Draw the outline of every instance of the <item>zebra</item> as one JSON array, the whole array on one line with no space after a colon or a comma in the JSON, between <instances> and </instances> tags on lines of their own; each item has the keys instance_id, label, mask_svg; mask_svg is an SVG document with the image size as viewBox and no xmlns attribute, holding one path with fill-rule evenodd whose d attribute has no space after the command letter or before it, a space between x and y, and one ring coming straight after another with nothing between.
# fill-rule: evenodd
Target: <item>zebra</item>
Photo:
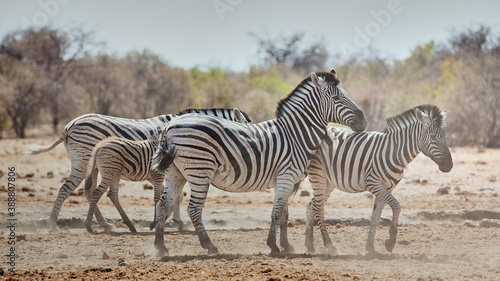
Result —
<instances>
[{"instance_id":1,"label":"zebra","mask_svg":"<svg viewBox=\"0 0 500 281\"><path fill-rule=\"evenodd\" d=\"M420 105L393 117L387 118L387 126L383 132L372 131L359 133L343 128L328 127L328 132L321 146L311 160L308 170L309 177L313 191L313 197L308 205L306 214L306 240L305 244L309 252L314 252L313 237L314 224L317 220L321 232L324 244L330 255L336 255L336 248L333 246L324 223L324 205L334 188L350 193L370 191L375 197L369 233L365 248L371 254L376 253L374 245L375 232L381 216L382 209L386 203L392 208L393 216L389 232L390 238L385 241L385 247L391 253L395 245L398 228L398 218L401 210L400 205L396 198L392 195L392 191L403 177L404 169L420 152L429 157L437 164L442 172L449 172L453 166L452 157L446 142L446 133L444 129L444 120L446 116L446 110L441 111L435 105Z\"/></svg>"},{"instance_id":2,"label":"zebra","mask_svg":"<svg viewBox=\"0 0 500 281\"><path fill-rule=\"evenodd\" d=\"M86 114L76 118L71 121L66 125L62 134L53 144L46 146L42 146L35 144L30 144L25 154L27 156L34 155L49 151L53 149L62 142L64 142L71 161L71 170L70 174L59 189L58 194L50 215L48 224L51 232L57 230L57 219L61 208L64 202L71 193L80 185L86 174L87 170L87 166L93 149L97 143L108 137L114 136L131 140L144 140L152 135L160 133L164 126L177 116L190 113L196 113L225 118L236 121L241 120L242 115L247 121L252 119L245 113L236 110L214 108L212 109L197 109L189 108L175 115L163 115L147 119L129 119L97 114ZM95 207L95 214L99 224L107 229L112 228L105 220L97 207ZM174 218L180 221L180 214L174 213Z\"/></svg>"},{"instance_id":3,"label":"zebra","mask_svg":"<svg viewBox=\"0 0 500 281\"><path fill-rule=\"evenodd\" d=\"M90 168L85 183L85 193L90 204L86 222L86 227L89 232L92 233L91 223L94 212L94 208L104 192L110 187L108 195L120 214L124 222L129 228L131 232L137 232L134 226L124 211L119 202L118 193L120 179L131 181L142 181L147 180L154 186L154 201L156 205L163 189L163 185L164 173L150 169L152 156L157 147L158 141L158 134L150 136L147 140L129 140L116 137L110 137L99 142L93 150L89 166ZM248 123L247 118L235 107L234 118L235 120L242 123ZM99 171L101 174L101 182L97 190L93 184L96 182ZM183 196L181 192L175 212L179 213L179 207ZM182 227L182 221L175 219L175 221ZM149 229L155 228L154 219Z\"/></svg>"},{"instance_id":4,"label":"zebra","mask_svg":"<svg viewBox=\"0 0 500 281\"><path fill-rule=\"evenodd\" d=\"M366 120L362 111L349 97L346 91L339 87L340 82L334 70L330 72L312 73L307 77L286 97L279 102L276 112L276 119L266 121L256 124L239 124L208 116L194 115L184 115L171 122L162 133L159 146L153 158L153 168L166 172L165 189L156 206L156 231L154 244L160 255L168 254L163 235L164 221L172 211L173 206L186 181L190 182L191 192L188 212L199 238L202 247L208 250L209 254L217 253L218 249L211 241L205 230L202 220L202 210L210 183L220 189L233 192L243 192L260 191L275 187L276 189L267 244L271 249L271 255L279 254L280 250L276 244L277 224L280 223L280 244L286 252L292 252L293 248L287 240L288 198L293 193L294 184L302 179L308 163L308 157L312 156L319 147L325 134L328 122L338 122L349 126L358 131L365 130Z\"/></svg>"}]
</instances>

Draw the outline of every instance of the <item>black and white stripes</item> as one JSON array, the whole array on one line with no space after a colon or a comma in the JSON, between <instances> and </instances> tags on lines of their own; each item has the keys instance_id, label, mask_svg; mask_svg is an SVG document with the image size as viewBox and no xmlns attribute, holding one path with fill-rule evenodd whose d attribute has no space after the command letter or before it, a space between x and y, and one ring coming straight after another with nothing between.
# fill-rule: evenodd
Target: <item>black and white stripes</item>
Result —
<instances>
[{"instance_id":1,"label":"black and white stripes","mask_svg":"<svg viewBox=\"0 0 500 281\"><path fill-rule=\"evenodd\" d=\"M362 112L339 86L337 75L333 72L312 74L301 82L278 106L275 119L252 125L239 124L207 116L195 115L184 115L171 122L162 134L158 150L153 160L153 166L166 171L166 188L157 205L156 231L155 244L161 255L168 252L163 241L163 220L170 214L177 195L186 181L190 183L192 193L188 210L203 248L208 249L210 253L218 252L205 231L201 217L202 209L210 184L227 191L238 192L258 191L276 187L276 193L267 243L273 254L280 253L276 243L277 223L281 228L281 244L287 252L293 250L286 237L287 204L295 183L304 178L309 157L313 155L319 147L325 135L328 122L337 122L350 126L356 130L363 130L367 124Z\"/></svg>"},{"instance_id":2,"label":"black and white stripes","mask_svg":"<svg viewBox=\"0 0 500 281\"><path fill-rule=\"evenodd\" d=\"M60 138L51 145L47 146L41 146L34 144L29 145L26 155L32 155L42 153L51 150L61 143L64 142L70 157L71 163L71 173L60 188L49 218L49 225L52 231L57 229L56 222L63 203L67 198L82 182L87 172L87 166L93 149L98 142L109 137L115 137L132 140L146 140L151 136L160 133L163 128L174 118L179 115L191 113L196 113L217 116L240 122L252 121L248 116L237 109L219 109L187 109L176 115L164 115L155 117L148 119L128 119L96 114L88 114L75 118L67 124ZM109 227L96 206L95 211L96 218L103 227ZM178 218L178 213L173 216Z\"/></svg>"},{"instance_id":3,"label":"black and white stripes","mask_svg":"<svg viewBox=\"0 0 500 281\"><path fill-rule=\"evenodd\" d=\"M313 242L313 232L314 220L318 221L325 245L333 255L336 251L327 233L324 223L324 205L331 192L336 188L345 192L357 192L370 191L375 197L374 207L366 249L370 252L374 252L374 238L377 225L380 219L382 208L386 203L391 206L393 213L393 218L390 231L390 239L386 240L386 249L391 252L396 241L398 217L400 212L399 202L390 193L403 177L404 168L421 152L438 164L441 171L446 172L450 171L453 165L451 155L446 143L446 134L443 128L443 122L447 112L431 105L422 105L387 119L387 126L384 132L375 132L357 133L347 129L330 127L322 145L312 159L308 170L314 196L308 208L306 231L306 245L309 251L314 251Z\"/></svg>"}]
</instances>

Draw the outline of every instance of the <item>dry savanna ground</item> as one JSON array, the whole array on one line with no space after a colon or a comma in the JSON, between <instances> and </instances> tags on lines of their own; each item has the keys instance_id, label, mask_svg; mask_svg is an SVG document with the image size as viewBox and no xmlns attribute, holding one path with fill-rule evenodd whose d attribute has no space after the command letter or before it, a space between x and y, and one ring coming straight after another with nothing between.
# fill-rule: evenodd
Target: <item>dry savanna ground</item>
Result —
<instances>
[{"instance_id":1,"label":"dry savanna ground","mask_svg":"<svg viewBox=\"0 0 500 281\"><path fill-rule=\"evenodd\" d=\"M295 253L280 257L270 257L266 241L274 191L238 194L225 192L211 188L203 214L208 233L220 251L220 255L209 255L202 249L186 212L189 190L185 189L187 195L182 204L182 217L186 224L186 230L181 232L170 222L166 228L165 240L171 255L161 258L157 257L153 246L154 232L149 230L148 225L153 218L153 191L144 183L121 182L120 198L126 212L136 225L139 233L131 234L120 220L120 216L108 198L102 198L99 205L106 218L117 226L108 234L97 228L97 234L88 234L83 225L88 206L80 187L64 204L59 217L60 230L50 234L46 224L58 190L70 169L69 159L63 145L50 152L29 158L21 158L28 143L49 144L56 138L40 138L24 140L0 140L0 183L2 227L0 231L0 248L1 254L0 279L15 280L55 280L59 279L98 280L302 280L500 280L500 150L469 148L452 148L455 167L449 174L441 173L431 160L420 154L407 168L405 177L394 192L402 207L396 246L392 254L385 250L384 241L388 236L388 221L391 217L390 208L386 205L376 238L377 255L367 255L364 248L373 201L369 193L351 194L334 191L326 207L326 217L331 237L338 250L338 256L327 257L317 227L315 238L316 254L307 254L305 246L305 211L312 194L306 181L290 202L289 238L295 247ZM9 218L8 207L8 167L16 167L15 215ZM15 275L9 272L10 236L10 219L15 219Z\"/></svg>"}]
</instances>

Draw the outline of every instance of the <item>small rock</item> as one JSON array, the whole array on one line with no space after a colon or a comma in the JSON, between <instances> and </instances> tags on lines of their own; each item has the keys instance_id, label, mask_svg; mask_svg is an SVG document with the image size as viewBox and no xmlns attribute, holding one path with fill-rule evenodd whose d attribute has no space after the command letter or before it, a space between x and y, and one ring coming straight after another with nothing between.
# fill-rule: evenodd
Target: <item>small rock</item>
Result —
<instances>
[{"instance_id":1,"label":"small rock","mask_svg":"<svg viewBox=\"0 0 500 281\"><path fill-rule=\"evenodd\" d=\"M154 187L150 184L144 184L143 187L144 190L152 190L153 188Z\"/></svg>"},{"instance_id":2,"label":"small rock","mask_svg":"<svg viewBox=\"0 0 500 281\"><path fill-rule=\"evenodd\" d=\"M300 196L303 197L305 197L310 196L310 192L307 190L303 190L300 192Z\"/></svg>"},{"instance_id":3,"label":"small rock","mask_svg":"<svg viewBox=\"0 0 500 281\"><path fill-rule=\"evenodd\" d=\"M23 192L31 192L32 191L31 188L27 187L22 187L21 190Z\"/></svg>"},{"instance_id":4,"label":"small rock","mask_svg":"<svg viewBox=\"0 0 500 281\"><path fill-rule=\"evenodd\" d=\"M102 259L105 260L110 259L109 255L107 253L103 252L103 254Z\"/></svg>"},{"instance_id":5,"label":"small rock","mask_svg":"<svg viewBox=\"0 0 500 281\"><path fill-rule=\"evenodd\" d=\"M129 263L127 263L122 259L121 259L118 261L118 265L121 266L125 266Z\"/></svg>"},{"instance_id":6,"label":"small rock","mask_svg":"<svg viewBox=\"0 0 500 281\"><path fill-rule=\"evenodd\" d=\"M17 235L16 237L16 241L18 242L22 241L26 241L26 235L24 234L20 234L22 235Z\"/></svg>"},{"instance_id":7,"label":"small rock","mask_svg":"<svg viewBox=\"0 0 500 281\"><path fill-rule=\"evenodd\" d=\"M451 187L441 187L443 188L439 188L437 191L438 194L441 195L449 194L450 188Z\"/></svg>"},{"instance_id":8,"label":"small rock","mask_svg":"<svg viewBox=\"0 0 500 281\"><path fill-rule=\"evenodd\" d=\"M54 177L54 173L52 172L47 172L46 177L49 178L53 178Z\"/></svg>"}]
</instances>

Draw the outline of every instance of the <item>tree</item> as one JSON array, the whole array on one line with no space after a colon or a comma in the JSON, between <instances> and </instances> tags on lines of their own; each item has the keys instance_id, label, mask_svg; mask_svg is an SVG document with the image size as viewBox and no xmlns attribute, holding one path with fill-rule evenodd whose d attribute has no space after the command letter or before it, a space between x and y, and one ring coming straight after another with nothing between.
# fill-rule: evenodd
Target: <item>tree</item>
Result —
<instances>
[{"instance_id":1,"label":"tree","mask_svg":"<svg viewBox=\"0 0 500 281\"><path fill-rule=\"evenodd\" d=\"M256 39L259 48L258 52L264 55L264 62L269 65L280 64L286 64L290 66L295 70L300 72L307 73L314 71L326 71L328 70L325 64L328 60L329 56L329 52L327 51L326 44L322 38L309 44L304 43L305 40L304 33L300 32L296 32L288 36L282 35L272 38L268 35L265 37L260 37L253 33L249 34Z\"/></svg>"},{"instance_id":2,"label":"tree","mask_svg":"<svg viewBox=\"0 0 500 281\"><path fill-rule=\"evenodd\" d=\"M57 132L60 119L68 116L71 112L65 109L71 108L64 103L71 102L67 94L63 99L62 95L66 94L70 91L67 87L69 78L74 72L78 66L75 61L79 56L83 55L87 48L91 42L91 33L83 31L81 28L74 29L70 31L62 31L46 27L40 28L31 28L15 31L8 34L4 37L0 46L0 55L13 58L20 62L28 62L34 65L33 71L37 71L37 76L45 81L38 88L45 98L42 106L47 109L51 117L54 132Z\"/></svg>"},{"instance_id":3,"label":"tree","mask_svg":"<svg viewBox=\"0 0 500 281\"><path fill-rule=\"evenodd\" d=\"M43 103L43 97L41 89L43 82L38 77L32 66L28 63L18 63L9 58L1 58L2 65L8 65L7 69L0 74L0 96L1 100L0 104L5 108L5 113L2 113L3 117L8 116L11 121L12 127L17 136L21 138L26 138L25 132L27 125L38 117L40 110L40 104Z\"/></svg>"}]
</instances>

